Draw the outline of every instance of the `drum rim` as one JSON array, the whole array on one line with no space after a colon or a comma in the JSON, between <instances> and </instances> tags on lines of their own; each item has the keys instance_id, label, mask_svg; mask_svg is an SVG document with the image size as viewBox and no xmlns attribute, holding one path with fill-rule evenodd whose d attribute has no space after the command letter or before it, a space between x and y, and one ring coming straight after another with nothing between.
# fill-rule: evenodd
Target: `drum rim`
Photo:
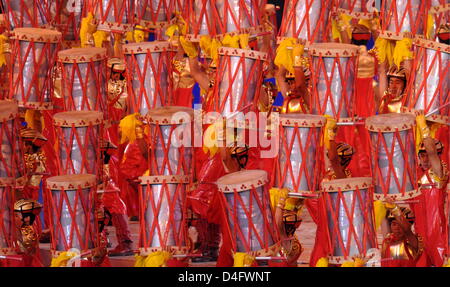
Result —
<instances>
[{"instance_id":1,"label":"drum rim","mask_svg":"<svg viewBox=\"0 0 450 287\"><path fill-rule=\"evenodd\" d=\"M381 114L368 117L365 124L366 128L367 129L372 132L395 132L396 130L400 131L412 129L415 123L415 118L413 115L404 113L390 113L388 114ZM401 117L405 120L401 122L396 121L395 123L391 123L387 124L386 122L374 123L374 119L379 119L389 117L387 118Z\"/></svg>"},{"instance_id":2,"label":"drum rim","mask_svg":"<svg viewBox=\"0 0 450 287\"><path fill-rule=\"evenodd\" d=\"M441 43L422 38L423 36L421 37L417 34L413 41L413 44L419 47L433 50L437 52L443 52L447 54L450 54L450 45L444 44L446 43Z\"/></svg>"},{"instance_id":3,"label":"drum rim","mask_svg":"<svg viewBox=\"0 0 450 287\"><path fill-rule=\"evenodd\" d=\"M321 183L321 190L324 192L328 192L351 191L355 191L357 187L359 190L368 189L373 187L373 179L370 177L349 177L351 178L333 179L335 180L325 181Z\"/></svg>"},{"instance_id":4,"label":"drum rim","mask_svg":"<svg viewBox=\"0 0 450 287\"><path fill-rule=\"evenodd\" d=\"M293 127L296 125L299 127L321 127L325 125L326 121L326 117L319 115L308 114L296 113L289 113L285 114L279 114L280 122L282 126ZM295 118L296 115L299 118Z\"/></svg>"},{"instance_id":5,"label":"drum rim","mask_svg":"<svg viewBox=\"0 0 450 287\"><path fill-rule=\"evenodd\" d=\"M149 123L154 124L165 125L163 124L170 125L179 124L183 124L192 122L194 115L194 109L188 107L180 106L164 106L166 107L161 107L150 109L147 113L145 117ZM184 112L189 113L190 117L189 121L176 122L172 120L172 116L178 112ZM160 113L167 110L167 114L162 114Z\"/></svg>"},{"instance_id":6,"label":"drum rim","mask_svg":"<svg viewBox=\"0 0 450 287\"><path fill-rule=\"evenodd\" d=\"M64 63L83 63L95 61L101 61L107 58L106 48L92 47L88 47L86 48L73 48L62 50L58 52L58 57L57 61ZM77 52L81 52L83 51L87 52L83 54L78 54ZM71 54L71 52L76 52L75 55Z\"/></svg>"},{"instance_id":7,"label":"drum rim","mask_svg":"<svg viewBox=\"0 0 450 287\"><path fill-rule=\"evenodd\" d=\"M8 121L13 119L18 116L19 112L17 103L16 103L12 101L4 100L0 100L0 120L3 121Z\"/></svg>"},{"instance_id":8,"label":"drum rim","mask_svg":"<svg viewBox=\"0 0 450 287\"><path fill-rule=\"evenodd\" d=\"M166 184L185 184L190 182L191 177L188 175L156 175L152 176L141 176L138 178L140 182L141 185L163 184L164 180Z\"/></svg>"},{"instance_id":9,"label":"drum rim","mask_svg":"<svg viewBox=\"0 0 450 287\"><path fill-rule=\"evenodd\" d=\"M75 190L81 187L82 189L89 188L96 186L96 176L92 174L72 174L68 175L63 175L55 176L47 178L46 183L48 189L53 190Z\"/></svg>"},{"instance_id":10,"label":"drum rim","mask_svg":"<svg viewBox=\"0 0 450 287\"><path fill-rule=\"evenodd\" d=\"M359 48L357 45L347 44L341 43L329 42L327 43L312 43L309 47L309 55L315 57L356 57L359 53Z\"/></svg>"},{"instance_id":11,"label":"drum rim","mask_svg":"<svg viewBox=\"0 0 450 287\"><path fill-rule=\"evenodd\" d=\"M32 42L41 42L46 43L44 42L57 43L62 40L62 33L56 30L47 29L30 27L17 27L12 32L12 39L21 40Z\"/></svg>"},{"instance_id":12,"label":"drum rim","mask_svg":"<svg viewBox=\"0 0 450 287\"><path fill-rule=\"evenodd\" d=\"M267 61L268 57L268 53L264 52L257 51L245 49L226 47L220 47L217 53L221 56L232 56L243 57L258 60L262 60Z\"/></svg>"},{"instance_id":13,"label":"drum rim","mask_svg":"<svg viewBox=\"0 0 450 287\"><path fill-rule=\"evenodd\" d=\"M53 121L56 126L63 127L70 127L73 125L77 127L80 127L92 125L100 125L103 121L103 113L98 111L67 111L65 112L60 112L53 115ZM65 118L70 115L69 119Z\"/></svg>"},{"instance_id":14,"label":"drum rim","mask_svg":"<svg viewBox=\"0 0 450 287\"><path fill-rule=\"evenodd\" d=\"M122 46L123 50L123 53L127 55L142 54L146 54L147 52L156 53L160 53L169 51L171 48L171 44L167 41L154 41L152 42L148 42L132 43L126 44Z\"/></svg>"},{"instance_id":15,"label":"drum rim","mask_svg":"<svg viewBox=\"0 0 450 287\"><path fill-rule=\"evenodd\" d=\"M251 170L243 170L227 174L219 178L216 183L220 192L227 193L232 193L236 190L238 192L247 191L253 188L251 187L257 188L263 186L268 183L268 176L266 171L257 169ZM223 183L223 181L235 178L238 174L243 174L247 173L250 174L250 171L255 176L245 180L241 182L235 183Z\"/></svg>"}]
</instances>

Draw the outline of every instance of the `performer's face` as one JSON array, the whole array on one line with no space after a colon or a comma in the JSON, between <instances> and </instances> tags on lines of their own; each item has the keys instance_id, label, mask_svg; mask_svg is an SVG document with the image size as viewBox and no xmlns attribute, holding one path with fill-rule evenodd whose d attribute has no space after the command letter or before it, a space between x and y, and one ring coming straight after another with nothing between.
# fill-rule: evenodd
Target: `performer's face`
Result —
<instances>
[{"instance_id":1,"label":"performer's face","mask_svg":"<svg viewBox=\"0 0 450 287\"><path fill-rule=\"evenodd\" d=\"M431 166L428 155L426 152L420 152L418 156L419 158L419 163L421 167L422 168L426 170L430 168Z\"/></svg>"},{"instance_id":2,"label":"performer's face","mask_svg":"<svg viewBox=\"0 0 450 287\"><path fill-rule=\"evenodd\" d=\"M389 81L389 85L388 87L390 94L394 95L395 96L401 95L405 87L405 84L403 80L395 77L390 77Z\"/></svg>"},{"instance_id":3,"label":"performer's face","mask_svg":"<svg viewBox=\"0 0 450 287\"><path fill-rule=\"evenodd\" d=\"M391 231L395 237L399 239L403 238L404 234L403 230L400 225L396 220L393 220L391 223L390 228L391 226Z\"/></svg>"},{"instance_id":4,"label":"performer's face","mask_svg":"<svg viewBox=\"0 0 450 287\"><path fill-rule=\"evenodd\" d=\"M137 124L135 128L136 136L137 139L141 139L144 138L144 133L143 126L141 124Z\"/></svg>"}]
</instances>

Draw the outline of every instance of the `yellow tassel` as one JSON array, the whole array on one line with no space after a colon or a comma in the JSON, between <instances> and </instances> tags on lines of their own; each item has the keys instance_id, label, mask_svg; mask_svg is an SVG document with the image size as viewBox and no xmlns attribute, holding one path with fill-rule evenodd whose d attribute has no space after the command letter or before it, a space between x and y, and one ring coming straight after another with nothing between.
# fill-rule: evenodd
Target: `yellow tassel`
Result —
<instances>
[{"instance_id":1,"label":"yellow tassel","mask_svg":"<svg viewBox=\"0 0 450 287\"><path fill-rule=\"evenodd\" d=\"M426 37L431 40L433 35L432 36L435 23L435 21L433 15L430 13L429 12L427 19Z\"/></svg>"},{"instance_id":2,"label":"yellow tassel","mask_svg":"<svg viewBox=\"0 0 450 287\"><path fill-rule=\"evenodd\" d=\"M378 37L375 42L375 47L377 52L377 56L380 63L385 63L383 62L387 61L388 65L391 66L393 62L394 48L394 42L390 40L379 37Z\"/></svg>"},{"instance_id":3,"label":"yellow tassel","mask_svg":"<svg viewBox=\"0 0 450 287\"><path fill-rule=\"evenodd\" d=\"M125 117L120 121L119 126L121 133L121 138L120 143L122 144L128 141L130 143L134 142L136 139L136 125L143 125L143 123L138 119L139 113L134 113L136 114L132 114Z\"/></svg>"},{"instance_id":4,"label":"yellow tassel","mask_svg":"<svg viewBox=\"0 0 450 287\"><path fill-rule=\"evenodd\" d=\"M396 42L393 54L393 60L395 65L400 68L400 66L401 62L405 59L410 59L414 56L411 50L412 46L412 39L407 38L403 38L402 40Z\"/></svg>"},{"instance_id":5,"label":"yellow tassel","mask_svg":"<svg viewBox=\"0 0 450 287\"><path fill-rule=\"evenodd\" d=\"M338 21L334 20L332 20L332 33L333 39L339 39L339 41L342 41L341 36L340 30L340 26L349 26L350 28L347 28L346 31L348 35L348 37L351 37L351 33L352 33L350 23L353 17L349 15L345 14L340 14L339 17L340 18Z\"/></svg>"},{"instance_id":6,"label":"yellow tassel","mask_svg":"<svg viewBox=\"0 0 450 287\"><path fill-rule=\"evenodd\" d=\"M355 267L355 263L352 261L346 261L342 263L341 267Z\"/></svg>"},{"instance_id":7,"label":"yellow tassel","mask_svg":"<svg viewBox=\"0 0 450 287\"><path fill-rule=\"evenodd\" d=\"M415 143L416 147L416 153L419 151L420 145L421 144L423 140L422 129L426 128L427 125L425 116L422 114L417 116L416 117L415 138L416 139ZM431 136L431 131L430 134Z\"/></svg>"},{"instance_id":8,"label":"yellow tassel","mask_svg":"<svg viewBox=\"0 0 450 287\"><path fill-rule=\"evenodd\" d=\"M8 39L9 38L4 35L0 35L0 67L3 67L1 66L6 65L5 46L5 43L7 43Z\"/></svg>"},{"instance_id":9,"label":"yellow tassel","mask_svg":"<svg viewBox=\"0 0 450 287\"><path fill-rule=\"evenodd\" d=\"M118 33L115 33L114 46L114 52L116 57L120 57L121 53L121 49L120 49L123 37L123 35Z\"/></svg>"},{"instance_id":10,"label":"yellow tassel","mask_svg":"<svg viewBox=\"0 0 450 287\"><path fill-rule=\"evenodd\" d=\"M167 28L167 29L165 33L166 36L170 37L171 40L175 34L175 32L179 32L179 28L177 24L173 24L171 25Z\"/></svg>"},{"instance_id":11,"label":"yellow tassel","mask_svg":"<svg viewBox=\"0 0 450 287\"><path fill-rule=\"evenodd\" d=\"M136 25L136 27L133 32L134 36L134 39L136 43L139 43L145 41L145 34L144 27L139 25Z\"/></svg>"},{"instance_id":12,"label":"yellow tassel","mask_svg":"<svg viewBox=\"0 0 450 287\"><path fill-rule=\"evenodd\" d=\"M331 146L330 143L330 137L329 130L336 126L336 121L332 116L328 115L323 115L326 117L327 121L325 128L324 127L323 140L324 144L327 150L329 150Z\"/></svg>"},{"instance_id":13,"label":"yellow tassel","mask_svg":"<svg viewBox=\"0 0 450 287\"><path fill-rule=\"evenodd\" d=\"M239 35L230 36L229 34L226 34L222 41L222 45L226 47L235 48L239 48L239 39L240 41Z\"/></svg>"},{"instance_id":14,"label":"yellow tassel","mask_svg":"<svg viewBox=\"0 0 450 287\"><path fill-rule=\"evenodd\" d=\"M158 251L152 253L145 258L144 263L144 267L167 267L167 261L171 259L172 256L170 252L164 251Z\"/></svg>"},{"instance_id":15,"label":"yellow tassel","mask_svg":"<svg viewBox=\"0 0 450 287\"><path fill-rule=\"evenodd\" d=\"M365 261L359 258L356 258L354 261L354 267L364 267L366 263Z\"/></svg>"},{"instance_id":16,"label":"yellow tassel","mask_svg":"<svg viewBox=\"0 0 450 287\"><path fill-rule=\"evenodd\" d=\"M329 265L328 258L324 257L320 258L317 262L315 267L328 267Z\"/></svg>"},{"instance_id":17,"label":"yellow tassel","mask_svg":"<svg viewBox=\"0 0 450 287\"><path fill-rule=\"evenodd\" d=\"M371 30L371 21L368 19L361 19L358 21L358 25L359 24L366 27L370 30Z\"/></svg>"},{"instance_id":18,"label":"yellow tassel","mask_svg":"<svg viewBox=\"0 0 450 287\"><path fill-rule=\"evenodd\" d=\"M96 31L93 35L94 39L95 47L103 47L103 42L107 41L108 36L108 32L99 30L100 31Z\"/></svg>"},{"instance_id":19,"label":"yellow tassel","mask_svg":"<svg viewBox=\"0 0 450 287\"><path fill-rule=\"evenodd\" d=\"M92 23L94 19L93 13L89 12L87 16L83 18L81 22L80 33L80 37L81 47L85 48L89 46L88 44L89 40L89 35L91 35L96 31L96 27Z\"/></svg>"},{"instance_id":20,"label":"yellow tassel","mask_svg":"<svg viewBox=\"0 0 450 287\"><path fill-rule=\"evenodd\" d=\"M196 58L198 55L198 50L196 46L190 41L186 40L184 36L180 36L179 39L180 43L182 46L186 54L191 58Z\"/></svg>"},{"instance_id":21,"label":"yellow tassel","mask_svg":"<svg viewBox=\"0 0 450 287\"><path fill-rule=\"evenodd\" d=\"M249 34L240 34L239 37L239 41L241 49L249 49Z\"/></svg>"},{"instance_id":22,"label":"yellow tassel","mask_svg":"<svg viewBox=\"0 0 450 287\"><path fill-rule=\"evenodd\" d=\"M211 47L212 41L209 35L204 35L200 37L200 39L199 43L200 47L206 56L207 57L211 58Z\"/></svg>"},{"instance_id":23,"label":"yellow tassel","mask_svg":"<svg viewBox=\"0 0 450 287\"><path fill-rule=\"evenodd\" d=\"M375 225L375 230L378 230L383 220L386 216L387 210L384 203L380 200L376 200L378 201L374 201L374 207Z\"/></svg>"},{"instance_id":24,"label":"yellow tassel","mask_svg":"<svg viewBox=\"0 0 450 287\"><path fill-rule=\"evenodd\" d=\"M210 48L211 53L211 57L215 64L218 65L219 55L218 51L222 44L219 40L215 39L214 38L211 42L211 50Z\"/></svg>"},{"instance_id":25,"label":"yellow tassel","mask_svg":"<svg viewBox=\"0 0 450 287\"><path fill-rule=\"evenodd\" d=\"M338 21L337 21L333 19L332 20L332 37L333 39L337 39L341 40L341 37L338 25Z\"/></svg>"},{"instance_id":26,"label":"yellow tassel","mask_svg":"<svg viewBox=\"0 0 450 287\"><path fill-rule=\"evenodd\" d=\"M294 64L293 49L292 49L296 43L296 39L294 38L285 38L280 44L276 51L276 56L273 63L279 67L284 66L290 73L294 73Z\"/></svg>"},{"instance_id":27,"label":"yellow tassel","mask_svg":"<svg viewBox=\"0 0 450 287\"><path fill-rule=\"evenodd\" d=\"M133 42L134 41L133 32L131 31L129 31L125 33L125 40L129 42Z\"/></svg>"},{"instance_id":28,"label":"yellow tassel","mask_svg":"<svg viewBox=\"0 0 450 287\"><path fill-rule=\"evenodd\" d=\"M66 267L69 260L77 256L78 254L74 252L61 252L58 257L52 259L50 267Z\"/></svg>"},{"instance_id":29,"label":"yellow tassel","mask_svg":"<svg viewBox=\"0 0 450 287\"><path fill-rule=\"evenodd\" d=\"M135 262L134 267L144 267L144 263L145 257L143 256L141 256L137 254L135 254Z\"/></svg>"},{"instance_id":30,"label":"yellow tassel","mask_svg":"<svg viewBox=\"0 0 450 287\"><path fill-rule=\"evenodd\" d=\"M255 257L243 252L238 252L234 254L234 262L233 267L250 267L254 264L255 260Z\"/></svg>"}]
</instances>

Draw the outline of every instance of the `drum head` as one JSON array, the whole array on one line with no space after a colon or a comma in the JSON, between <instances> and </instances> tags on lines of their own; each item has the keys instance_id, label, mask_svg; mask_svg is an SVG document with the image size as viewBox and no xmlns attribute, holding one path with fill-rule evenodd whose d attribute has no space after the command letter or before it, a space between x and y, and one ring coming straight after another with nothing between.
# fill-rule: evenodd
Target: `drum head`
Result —
<instances>
[{"instance_id":1,"label":"drum head","mask_svg":"<svg viewBox=\"0 0 450 287\"><path fill-rule=\"evenodd\" d=\"M310 55L314 56L325 57L352 57L358 55L359 47L355 45L349 44L335 43L315 43L310 45L309 49Z\"/></svg>"},{"instance_id":2,"label":"drum head","mask_svg":"<svg viewBox=\"0 0 450 287\"><path fill-rule=\"evenodd\" d=\"M79 187L84 188L82 189L92 187L96 185L96 176L91 174L75 174L71 175L64 175L51 177L47 179L47 187L51 190L74 190Z\"/></svg>"},{"instance_id":3,"label":"drum head","mask_svg":"<svg viewBox=\"0 0 450 287\"><path fill-rule=\"evenodd\" d=\"M164 124L178 124L191 122L193 117L194 111L192 108L185 107L179 106L168 106L152 109L147 113L147 119L149 123Z\"/></svg>"},{"instance_id":4,"label":"drum head","mask_svg":"<svg viewBox=\"0 0 450 287\"><path fill-rule=\"evenodd\" d=\"M55 43L59 42L62 38L61 32L55 30L36 28L24 27L26 28L15 28L13 32L13 39L15 39L32 42L46 42Z\"/></svg>"},{"instance_id":5,"label":"drum head","mask_svg":"<svg viewBox=\"0 0 450 287\"><path fill-rule=\"evenodd\" d=\"M58 52L58 61L66 63L80 63L96 61L100 61L106 59L107 55L105 48L100 48L90 47L88 48L74 48L65 50Z\"/></svg>"},{"instance_id":6,"label":"drum head","mask_svg":"<svg viewBox=\"0 0 450 287\"><path fill-rule=\"evenodd\" d=\"M368 177L355 177L351 178L348 178L338 179L322 182L322 191L327 192L349 191L353 191L357 189L361 190L362 189L367 189L373 186L372 182L372 178Z\"/></svg>"},{"instance_id":7,"label":"drum head","mask_svg":"<svg viewBox=\"0 0 450 287\"><path fill-rule=\"evenodd\" d=\"M415 117L410 114L390 113L388 114L384 114L372 116L366 119L366 128L370 131L391 132L395 132L395 130L406 130L410 129L414 126L415 122Z\"/></svg>"},{"instance_id":8,"label":"drum head","mask_svg":"<svg viewBox=\"0 0 450 287\"><path fill-rule=\"evenodd\" d=\"M262 170L243 170L226 175L218 179L217 184L220 192L229 193L236 191L243 191L250 190L253 186L254 188L262 186L267 183L267 172Z\"/></svg>"},{"instance_id":9,"label":"drum head","mask_svg":"<svg viewBox=\"0 0 450 287\"><path fill-rule=\"evenodd\" d=\"M148 52L160 52L158 53L167 51L171 49L171 44L167 41L155 41L151 42L147 42L133 43L123 45L123 50L125 54L144 54Z\"/></svg>"},{"instance_id":10,"label":"drum head","mask_svg":"<svg viewBox=\"0 0 450 287\"><path fill-rule=\"evenodd\" d=\"M73 125L77 127L87 126L91 125L99 125L103 120L103 113L95 111L69 111L65 112L56 113L53 117L55 126L71 127Z\"/></svg>"}]
</instances>

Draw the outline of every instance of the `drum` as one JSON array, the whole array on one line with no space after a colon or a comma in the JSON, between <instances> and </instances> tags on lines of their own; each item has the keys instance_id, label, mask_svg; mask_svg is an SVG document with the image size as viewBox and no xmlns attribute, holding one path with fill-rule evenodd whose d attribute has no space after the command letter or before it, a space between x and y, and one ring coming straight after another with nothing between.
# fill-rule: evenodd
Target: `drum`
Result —
<instances>
[{"instance_id":1,"label":"drum","mask_svg":"<svg viewBox=\"0 0 450 287\"><path fill-rule=\"evenodd\" d=\"M219 191L223 193L222 200L222 208L227 219L226 223L223 227L225 232L229 233L234 252L242 252L251 253L257 256L273 256L279 251L278 236L270 207L270 201L267 183L267 172L260 170L246 170L228 174L218 179L217 184Z\"/></svg>"},{"instance_id":2,"label":"drum","mask_svg":"<svg viewBox=\"0 0 450 287\"><path fill-rule=\"evenodd\" d=\"M53 257L57 257L61 252L76 249L82 253L93 249L98 246L99 241L97 225L95 215L95 195L97 183L95 175L85 174L79 174L75 175L70 175L56 176L48 178L46 182L47 191L47 201L50 223L51 244L50 246Z\"/></svg>"},{"instance_id":3,"label":"drum","mask_svg":"<svg viewBox=\"0 0 450 287\"><path fill-rule=\"evenodd\" d=\"M192 128L193 130L193 109L185 107L170 106L153 109L149 111L147 115L147 120L150 127L150 132L149 136L150 144L149 155L150 171L150 175L154 176L159 175L193 175L193 163L192 159L193 153L192 149L193 143Z\"/></svg>"},{"instance_id":4,"label":"drum","mask_svg":"<svg viewBox=\"0 0 450 287\"><path fill-rule=\"evenodd\" d=\"M172 104L172 85L169 78L171 64L169 54L170 46L169 42L159 41L153 42L144 42L127 44L123 46L128 77L127 78L128 96L130 113L138 112L142 115L146 115L149 110L155 108Z\"/></svg>"},{"instance_id":5,"label":"drum","mask_svg":"<svg viewBox=\"0 0 450 287\"><path fill-rule=\"evenodd\" d=\"M326 122L326 118L322 116L305 114L280 114L280 149L276 166L276 186L280 188L287 188L292 192L307 193L319 190L319 184L320 176L319 171L323 153L321 152L320 141L322 133L322 128Z\"/></svg>"},{"instance_id":6,"label":"drum","mask_svg":"<svg viewBox=\"0 0 450 287\"><path fill-rule=\"evenodd\" d=\"M354 104L355 98L354 93L358 50L358 46L349 44L331 43L319 43L310 45L311 67L312 91L312 114L329 115L340 121L345 121L354 116Z\"/></svg>"},{"instance_id":7,"label":"drum","mask_svg":"<svg viewBox=\"0 0 450 287\"><path fill-rule=\"evenodd\" d=\"M0 180L0 255L6 256L7 255L12 255L16 254L15 248L16 242L15 233L14 210L13 212L14 200L14 185L15 183L14 178L1 177Z\"/></svg>"},{"instance_id":8,"label":"drum","mask_svg":"<svg viewBox=\"0 0 450 287\"><path fill-rule=\"evenodd\" d=\"M61 33L53 30L34 28L16 28L13 32L12 55L13 71L10 77L10 98L14 98L19 102L19 106L34 109L52 109L51 104L51 97L53 93L53 87L52 70L56 61L56 54L59 48L61 39Z\"/></svg>"},{"instance_id":9,"label":"drum","mask_svg":"<svg viewBox=\"0 0 450 287\"><path fill-rule=\"evenodd\" d=\"M425 114L434 114L446 116L450 116L450 101L449 90L450 64L450 45L443 44L429 40L419 39L415 39L414 43L416 47L415 52L413 68L416 72L412 74L412 80L414 83L413 91L409 93L410 97L408 103L408 107L418 110L424 110Z\"/></svg>"},{"instance_id":10,"label":"drum","mask_svg":"<svg viewBox=\"0 0 450 287\"><path fill-rule=\"evenodd\" d=\"M223 117L227 117L235 112L244 112L252 103L254 108L256 108L263 79L263 61L267 61L267 53L250 50L222 47L219 50L219 61L215 80L216 84L213 90L213 97L207 100L206 106L208 112L214 111L220 113Z\"/></svg>"},{"instance_id":11,"label":"drum","mask_svg":"<svg viewBox=\"0 0 450 287\"><path fill-rule=\"evenodd\" d=\"M61 71L61 93L64 100L64 110L67 111L93 110L107 112L106 97L106 48L74 48L58 52L58 67Z\"/></svg>"},{"instance_id":12,"label":"drum","mask_svg":"<svg viewBox=\"0 0 450 287\"><path fill-rule=\"evenodd\" d=\"M418 195L416 166L417 162L415 151L415 142L413 130L415 119L413 115L392 113L373 116L366 119L366 127L370 133L372 166L372 174L375 186L374 196L377 201L386 197L390 197L396 200L400 200L414 197Z\"/></svg>"},{"instance_id":13,"label":"drum","mask_svg":"<svg viewBox=\"0 0 450 287\"><path fill-rule=\"evenodd\" d=\"M19 130L20 126L18 107L17 104L9 101L0 101L0 138L1 142L0 165L0 178L8 177L17 178L25 174L23 159L22 149Z\"/></svg>"},{"instance_id":14,"label":"drum","mask_svg":"<svg viewBox=\"0 0 450 287\"><path fill-rule=\"evenodd\" d=\"M380 16L381 24L381 30L387 33L380 36L396 40L401 40L392 37L398 36L403 32L410 32L414 35L419 34L423 35L426 30L426 26L427 20L425 16L425 10L427 1L415 0L385 0L381 5L381 18Z\"/></svg>"},{"instance_id":15,"label":"drum","mask_svg":"<svg viewBox=\"0 0 450 287\"><path fill-rule=\"evenodd\" d=\"M340 264L347 260L351 260L353 256L365 256L367 251L372 248L376 248L376 231L374 227L373 207L372 200L373 187L371 178L363 177L338 179L325 182L322 182L322 189L324 200L327 219L327 228L331 253L329 256L329 262L333 264Z\"/></svg>"},{"instance_id":16,"label":"drum","mask_svg":"<svg viewBox=\"0 0 450 287\"><path fill-rule=\"evenodd\" d=\"M188 6L188 10L189 32L192 38L197 38L198 36L207 35L213 36L216 35L216 30L214 18L215 14L213 9L214 5L213 1L209 0L196 0L192 1L187 1Z\"/></svg>"},{"instance_id":17,"label":"drum","mask_svg":"<svg viewBox=\"0 0 450 287\"><path fill-rule=\"evenodd\" d=\"M262 22L262 11L266 1L262 0L214 0L216 10L214 13L216 24L217 33L222 34L233 32L243 29L259 26Z\"/></svg>"},{"instance_id":18,"label":"drum","mask_svg":"<svg viewBox=\"0 0 450 287\"><path fill-rule=\"evenodd\" d=\"M82 18L86 15L87 5L88 0L61 0L56 2L56 13L53 20L56 27L62 33L63 41L72 41L79 42L80 38L80 30Z\"/></svg>"},{"instance_id":19,"label":"drum","mask_svg":"<svg viewBox=\"0 0 450 287\"><path fill-rule=\"evenodd\" d=\"M138 24L144 27L151 28L155 28L155 25L161 25L160 27L167 25L168 23L174 15L176 0L136 0L134 4L134 19L133 23ZM190 1L186 1L185 5L187 5Z\"/></svg>"},{"instance_id":20,"label":"drum","mask_svg":"<svg viewBox=\"0 0 450 287\"><path fill-rule=\"evenodd\" d=\"M190 180L189 176L172 175L174 176L140 176L139 198L140 212L140 227L139 248L141 256L146 256L153 252L164 250L176 255L184 254L188 254L190 248L188 239L186 209L186 189Z\"/></svg>"},{"instance_id":21,"label":"drum","mask_svg":"<svg viewBox=\"0 0 450 287\"><path fill-rule=\"evenodd\" d=\"M88 173L96 175L99 179L102 175L101 170L102 166L100 148L100 139L103 134L103 113L94 111L71 111L58 113L53 116L53 123L57 139L57 145L56 154L58 165L59 175L78 174Z\"/></svg>"},{"instance_id":22,"label":"drum","mask_svg":"<svg viewBox=\"0 0 450 287\"><path fill-rule=\"evenodd\" d=\"M33 27L38 28L43 26L51 22L52 18L51 10L54 6L53 1L49 0L2 0L2 5L4 12L7 16L8 21L6 21L9 25L8 29L11 31L17 28L26 27Z\"/></svg>"},{"instance_id":23,"label":"drum","mask_svg":"<svg viewBox=\"0 0 450 287\"><path fill-rule=\"evenodd\" d=\"M279 31L279 37L291 37L303 39L312 42L321 42L326 41L329 22L328 20L329 10L331 6L331 1L327 0L326 1L320 0L286 0L284 6L282 22Z\"/></svg>"}]
</instances>

